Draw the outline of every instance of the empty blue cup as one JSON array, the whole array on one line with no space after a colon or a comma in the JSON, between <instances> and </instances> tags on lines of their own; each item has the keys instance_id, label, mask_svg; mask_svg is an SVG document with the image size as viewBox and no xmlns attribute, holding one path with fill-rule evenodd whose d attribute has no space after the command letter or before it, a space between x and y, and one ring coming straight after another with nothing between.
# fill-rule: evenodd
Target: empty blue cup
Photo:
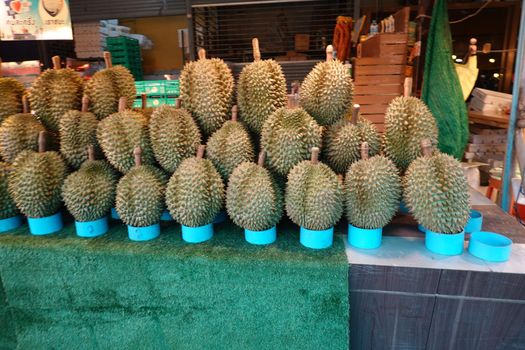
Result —
<instances>
[{"instance_id":1,"label":"empty blue cup","mask_svg":"<svg viewBox=\"0 0 525 350\"><path fill-rule=\"evenodd\" d=\"M382 240L382 228L370 229L365 229L353 226L354 225L348 224L348 238L349 244L355 247L363 249L374 249L378 248L381 244Z\"/></svg>"},{"instance_id":2,"label":"empty blue cup","mask_svg":"<svg viewBox=\"0 0 525 350\"><path fill-rule=\"evenodd\" d=\"M203 226L195 227L190 227L181 225L182 233L182 238L185 242L192 243L200 243L208 240L212 238L214 232L213 229L213 223Z\"/></svg>"},{"instance_id":3,"label":"empty blue cup","mask_svg":"<svg viewBox=\"0 0 525 350\"><path fill-rule=\"evenodd\" d=\"M0 233L7 232L15 229L21 226L23 222L23 219L21 215L16 216L0 220Z\"/></svg>"},{"instance_id":4,"label":"empty blue cup","mask_svg":"<svg viewBox=\"0 0 525 350\"><path fill-rule=\"evenodd\" d=\"M487 261L494 262L503 262L508 260L511 252L512 240L503 235L491 232L478 231L471 234L468 250L470 254Z\"/></svg>"},{"instance_id":5,"label":"empty blue cup","mask_svg":"<svg viewBox=\"0 0 525 350\"><path fill-rule=\"evenodd\" d=\"M90 238L96 237L100 236L104 234L108 231L108 219L106 216L97 220L91 221L82 222L78 221L75 221L76 232L79 237Z\"/></svg>"},{"instance_id":6,"label":"empty blue cup","mask_svg":"<svg viewBox=\"0 0 525 350\"><path fill-rule=\"evenodd\" d=\"M273 243L276 239L276 228L275 226L269 229L261 231L254 231L246 229L244 230L245 234L245 240L250 243L257 245L264 245Z\"/></svg>"},{"instance_id":7,"label":"empty blue cup","mask_svg":"<svg viewBox=\"0 0 525 350\"><path fill-rule=\"evenodd\" d=\"M469 233L481 231L482 230L483 216L481 212L475 210L471 210L470 213L470 217L465 228L465 232Z\"/></svg>"},{"instance_id":8,"label":"empty blue cup","mask_svg":"<svg viewBox=\"0 0 525 350\"><path fill-rule=\"evenodd\" d=\"M27 217L28 221L30 233L34 235L45 235L53 233L60 231L63 227L62 215L60 211L55 214L50 216L38 218L33 218Z\"/></svg>"},{"instance_id":9,"label":"empty blue cup","mask_svg":"<svg viewBox=\"0 0 525 350\"><path fill-rule=\"evenodd\" d=\"M325 230L310 230L300 226L300 243L304 246L313 249L323 249L327 248L331 246L333 242L333 237L334 231L333 227Z\"/></svg>"},{"instance_id":10,"label":"empty blue cup","mask_svg":"<svg viewBox=\"0 0 525 350\"><path fill-rule=\"evenodd\" d=\"M445 255L458 255L462 254L464 248L464 244L465 232L463 231L460 233L455 234L451 234L437 233L427 229L425 233L425 245L427 249L435 253Z\"/></svg>"},{"instance_id":11,"label":"empty blue cup","mask_svg":"<svg viewBox=\"0 0 525 350\"><path fill-rule=\"evenodd\" d=\"M144 227L137 227L128 225L128 236L130 240L135 241L146 241L151 240L157 238L160 234L160 224L156 224Z\"/></svg>"}]
</instances>

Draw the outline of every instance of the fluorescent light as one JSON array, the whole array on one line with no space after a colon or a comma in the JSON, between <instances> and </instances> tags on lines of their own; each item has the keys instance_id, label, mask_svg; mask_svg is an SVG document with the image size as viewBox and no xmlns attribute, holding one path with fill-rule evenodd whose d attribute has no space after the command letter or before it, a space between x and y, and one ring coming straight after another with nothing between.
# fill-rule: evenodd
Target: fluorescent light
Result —
<instances>
[{"instance_id":1,"label":"fluorescent light","mask_svg":"<svg viewBox=\"0 0 525 350\"><path fill-rule=\"evenodd\" d=\"M489 61L491 63L495 63L495 59L494 58L490 58Z\"/></svg>"},{"instance_id":2,"label":"fluorescent light","mask_svg":"<svg viewBox=\"0 0 525 350\"><path fill-rule=\"evenodd\" d=\"M464 61L460 58L458 58L454 60L458 63L462 63Z\"/></svg>"},{"instance_id":3,"label":"fluorescent light","mask_svg":"<svg viewBox=\"0 0 525 350\"><path fill-rule=\"evenodd\" d=\"M500 74L498 73L494 73L493 76L495 78L499 78L500 76Z\"/></svg>"}]
</instances>

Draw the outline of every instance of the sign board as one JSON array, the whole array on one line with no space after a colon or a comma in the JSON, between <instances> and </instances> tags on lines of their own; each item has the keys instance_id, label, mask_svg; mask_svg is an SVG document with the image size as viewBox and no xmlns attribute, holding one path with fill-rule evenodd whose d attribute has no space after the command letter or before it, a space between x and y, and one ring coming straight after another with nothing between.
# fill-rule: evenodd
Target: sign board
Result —
<instances>
[{"instance_id":1,"label":"sign board","mask_svg":"<svg viewBox=\"0 0 525 350\"><path fill-rule=\"evenodd\" d=\"M73 40L68 0L0 0L0 40Z\"/></svg>"}]
</instances>

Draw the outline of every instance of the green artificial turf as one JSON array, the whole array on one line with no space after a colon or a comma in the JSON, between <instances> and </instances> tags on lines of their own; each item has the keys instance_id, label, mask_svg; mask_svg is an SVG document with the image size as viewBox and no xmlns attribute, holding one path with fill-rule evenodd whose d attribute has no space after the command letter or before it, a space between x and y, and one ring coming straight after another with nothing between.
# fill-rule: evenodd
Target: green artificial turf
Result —
<instances>
[{"instance_id":1,"label":"green artificial turf","mask_svg":"<svg viewBox=\"0 0 525 350\"><path fill-rule=\"evenodd\" d=\"M230 223L215 225L215 235L211 241L196 245L185 244L181 239L180 226L174 223L163 224L161 236L154 241L137 243L128 240L125 225L114 224L106 236L93 239L75 237L74 226L70 224L58 234L42 237L30 236L26 227L0 237L0 349L195 349L347 349L349 344L348 325L348 269L342 237L336 235L333 248L321 251L308 250L299 244L298 228L288 223L278 228L278 242L268 247L253 246L244 241L242 230Z\"/></svg>"}]
</instances>

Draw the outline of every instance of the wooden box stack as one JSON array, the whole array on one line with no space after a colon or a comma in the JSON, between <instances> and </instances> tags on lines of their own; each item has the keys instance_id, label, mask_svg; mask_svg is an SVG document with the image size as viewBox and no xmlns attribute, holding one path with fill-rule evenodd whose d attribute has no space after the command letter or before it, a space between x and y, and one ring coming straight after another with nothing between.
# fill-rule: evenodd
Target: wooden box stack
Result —
<instances>
[{"instance_id":1,"label":"wooden box stack","mask_svg":"<svg viewBox=\"0 0 525 350\"><path fill-rule=\"evenodd\" d=\"M505 152L507 139L507 133L505 129L481 129L470 135L467 147L467 152L475 153L474 160L486 163L492 166L496 163L503 160Z\"/></svg>"}]
</instances>

